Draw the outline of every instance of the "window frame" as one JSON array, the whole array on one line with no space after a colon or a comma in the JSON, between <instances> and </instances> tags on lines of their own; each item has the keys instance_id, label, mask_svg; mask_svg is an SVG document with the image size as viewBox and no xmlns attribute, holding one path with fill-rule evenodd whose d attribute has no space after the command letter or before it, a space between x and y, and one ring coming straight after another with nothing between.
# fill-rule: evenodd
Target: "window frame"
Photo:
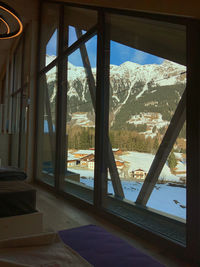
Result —
<instances>
[{"instance_id":1,"label":"window frame","mask_svg":"<svg viewBox=\"0 0 200 267\"><path fill-rule=\"evenodd\" d=\"M200 75L197 74L200 69L200 53L198 49L200 46L200 24L199 20L180 16L156 14L147 12L98 7L86 5L67 3L59 1L47 1L42 3L54 3L60 5L59 28L59 33L58 44L59 50L57 58L44 68L38 72L38 78L57 64L58 64L58 73L60 72L58 80L58 92L61 91L61 83L63 74L61 70L63 59L88 40L92 35L97 33L98 37L97 44L97 84L98 104L96 108L96 113L95 160L96 158L95 171L94 206L79 198L73 196L68 193L61 192L59 179L62 168L59 161L59 157L64 153L61 146L62 142L61 138L64 118L57 120L57 129L59 129L57 134L56 155L56 172L55 177L56 185L53 190L64 196L90 208L126 229L133 230L137 230L141 235L145 235L157 240L164 245L176 250L178 252L182 253L186 251L195 260L199 259L198 251L200 250L200 231L199 227L200 221L200 184L199 180L200 174L199 162L200 150L199 142L200 130L198 123L200 119L200 106L198 103L198 87L200 87ZM186 245L169 238L161 233L154 232L143 225L131 222L103 208L103 203L105 200L105 180L107 169L106 157L102 155L107 155L106 136L108 136L108 89L106 85L106 80L109 76L109 63L106 57L109 50L108 41L107 30L105 22L105 15L106 13L130 16L178 24L186 26L186 55L187 77L186 100L186 118L187 124L186 128L187 144L187 194ZM90 9L98 11L98 21L97 25L84 35L76 42L64 51L63 48L63 33L62 22L63 18L62 9L64 5L69 6ZM139 206L131 204L131 209L140 211L144 218L148 215L157 221L162 220L167 224L166 222L170 223L176 227L184 229L183 222L168 218L157 212L152 209L143 209ZM58 105L57 112L61 112L65 104L63 102L62 93L59 93L57 105ZM102 107L105 107L105 113L102 113ZM125 206L129 208L130 204L126 202ZM42 15L40 11L40 26ZM38 51L39 51L40 37L38 43ZM110 202L114 199L109 196ZM197 117L194 121L194 113ZM105 79L101 78L104 73ZM39 60L39 52L38 53L38 62ZM194 160L194 153L196 156Z\"/></svg>"}]
</instances>

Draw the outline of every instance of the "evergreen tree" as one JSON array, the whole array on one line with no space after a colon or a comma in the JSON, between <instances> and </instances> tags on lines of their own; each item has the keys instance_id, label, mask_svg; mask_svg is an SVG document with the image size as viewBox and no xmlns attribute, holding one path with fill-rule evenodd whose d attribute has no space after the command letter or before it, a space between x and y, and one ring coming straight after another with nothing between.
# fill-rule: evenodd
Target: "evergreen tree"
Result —
<instances>
[{"instance_id":1,"label":"evergreen tree","mask_svg":"<svg viewBox=\"0 0 200 267\"><path fill-rule=\"evenodd\" d=\"M81 133L80 138L80 149L88 149L90 145L89 144L89 136L88 131L84 129Z\"/></svg>"},{"instance_id":2,"label":"evergreen tree","mask_svg":"<svg viewBox=\"0 0 200 267\"><path fill-rule=\"evenodd\" d=\"M156 137L154 141L153 148L153 153L156 153L158 149L159 145L158 138Z\"/></svg>"},{"instance_id":3,"label":"evergreen tree","mask_svg":"<svg viewBox=\"0 0 200 267\"><path fill-rule=\"evenodd\" d=\"M155 133L157 129L157 127L155 125L152 130L152 133Z\"/></svg>"},{"instance_id":4,"label":"evergreen tree","mask_svg":"<svg viewBox=\"0 0 200 267\"><path fill-rule=\"evenodd\" d=\"M174 151L172 151L169 156L168 159L168 165L171 170L175 168L177 164L177 160L173 152Z\"/></svg>"}]
</instances>

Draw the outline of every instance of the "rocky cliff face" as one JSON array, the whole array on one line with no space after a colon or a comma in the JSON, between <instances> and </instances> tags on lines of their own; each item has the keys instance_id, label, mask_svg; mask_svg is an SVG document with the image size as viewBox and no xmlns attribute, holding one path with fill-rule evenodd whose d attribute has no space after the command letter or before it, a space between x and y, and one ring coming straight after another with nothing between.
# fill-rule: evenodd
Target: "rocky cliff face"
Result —
<instances>
[{"instance_id":1,"label":"rocky cliff face","mask_svg":"<svg viewBox=\"0 0 200 267\"><path fill-rule=\"evenodd\" d=\"M138 115L140 119L140 124L147 124L146 116L151 118L147 120L154 120L156 118L160 119L157 123L158 127L163 127L163 121L166 125L170 120L185 88L186 80L186 67L166 60L160 65L155 64L141 65L131 62L125 62L119 66L113 65L110 66L110 122L113 127L117 129L123 125L134 125L138 124L136 119ZM83 67L77 67L68 62L68 92L67 96L68 106L68 122L71 122L79 124L79 122L73 119L81 113L87 122L87 126L94 126L94 113L88 85L88 81ZM55 84L56 70L53 69L47 73L47 82L50 88L50 100L53 104L55 100L55 91L56 89ZM94 67L92 71L96 81L96 70ZM53 60L51 57L47 56L47 61ZM86 126L83 122L81 126Z\"/></svg>"}]
</instances>

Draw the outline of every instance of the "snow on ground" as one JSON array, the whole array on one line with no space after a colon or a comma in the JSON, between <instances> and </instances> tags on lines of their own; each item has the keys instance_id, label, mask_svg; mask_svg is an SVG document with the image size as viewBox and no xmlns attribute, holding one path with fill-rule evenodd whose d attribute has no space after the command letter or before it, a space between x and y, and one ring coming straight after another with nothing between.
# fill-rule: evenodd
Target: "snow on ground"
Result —
<instances>
[{"instance_id":1,"label":"snow on ground","mask_svg":"<svg viewBox=\"0 0 200 267\"><path fill-rule=\"evenodd\" d=\"M185 219L186 217L186 188L174 186L170 186L167 184L156 184L148 202L146 207L150 207L156 210L160 211ZM126 199L130 201L135 202L143 184L142 182L131 181L121 180L122 185ZM72 172L80 174L80 182L83 184L92 188L94 188L94 170L88 170L72 168L67 169ZM112 183L109 179L108 184L108 193L113 194L114 196L114 192L113 188ZM51 169L47 161L45 171L50 174Z\"/></svg>"},{"instance_id":2,"label":"snow on ground","mask_svg":"<svg viewBox=\"0 0 200 267\"><path fill-rule=\"evenodd\" d=\"M165 212L172 215L177 216L184 219L186 218L186 188L169 186L168 184L156 184L156 185L147 204L147 207L150 207L159 211ZM125 196L125 199L135 202L143 183L139 182L131 181L125 181L121 180L121 181ZM79 170L71 168L70 167L70 171L80 174L80 182L92 188L94 187L94 170ZM108 193L114 194L114 192L111 181L108 181Z\"/></svg>"},{"instance_id":3,"label":"snow on ground","mask_svg":"<svg viewBox=\"0 0 200 267\"><path fill-rule=\"evenodd\" d=\"M131 151L121 156L118 157L123 161L129 162L129 171L127 172L131 173L134 170L138 169L142 169L146 172L148 172L154 158L154 155L148 153L132 152ZM179 178L171 173L170 169L167 164L166 162L165 164L159 178L161 180L178 182L179 180Z\"/></svg>"},{"instance_id":4,"label":"snow on ground","mask_svg":"<svg viewBox=\"0 0 200 267\"><path fill-rule=\"evenodd\" d=\"M158 84L161 86L167 86L176 84L177 80L177 76L173 76L171 77L159 80L157 83Z\"/></svg>"},{"instance_id":5,"label":"snow on ground","mask_svg":"<svg viewBox=\"0 0 200 267\"><path fill-rule=\"evenodd\" d=\"M174 152L174 154L177 160L183 161L183 153Z\"/></svg>"},{"instance_id":6,"label":"snow on ground","mask_svg":"<svg viewBox=\"0 0 200 267\"><path fill-rule=\"evenodd\" d=\"M161 211L167 213L171 215L177 216L184 219L186 218L186 188L175 187L169 186L166 184L157 184L155 187L147 204L147 207L150 207L159 211ZM142 186L142 183L131 181L121 181L125 196L125 199L135 202L140 190ZM92 178L84 179L81 178L81 183L93 188L94 186L94 181ZM110 193L114 195L114 192L111 181L108 181L108 193ZM85 175L86 178L86 172L84 175Z\"/></svg>"},{"instance_id":7,"label":"snow on ground","mask_svg":"<svg viewBox=\"0 0 200 267\"><path fill-rule=\"evenodd\" d=\"M179 161L178 162L176 166L176 171L179 171L186 172L186 166L183 162Z\"/></svg>"},{"instance_id":8,"label":"snow on ground","mask_svg":"<svg viewBox=\"0 0 200 267\"><path fill-rule=\"evenodd\" d=\"M73 153L75 155L79 154L86 155L94 154L94 150L90 149L92 150L88 149L90 150L79 150Z\"/></svg>"},{"instance_id":9,"label":"snow on ground","mask_svg":"<svg viewBox=\"0 0 200 267\"><path fill-rule=\"evenodd\" d=\"M68 152L67 157L68 162L70 160L78 160L77 157L75 157L72 153Z\"/></svg>"},{"instance_id":10,"label":"snow on ground","mask_svg":"<svg viewBox=\"0 0 200 267\"><path fill-rule=\"evenodd\" d=\"M90 120L89 120L87 116L87 112L85 113L82 112L80 113L77 112L72 114L71 122L75 124L75 125L79 125L83 127L95 127L94 123Z\"/></svg>"},{"instance_id":11,"label":"snow on ground","mask_svg":"<svg viewBox=\"0 0 200 267\"><path fill-rule=\"evenodd\" d=\"M94 170L87 170L81 169L83 170L79 169L69 168L70 171L76 173L80 174L80 177L84 177L83 180L85 180L85 178L92 179L93 181L94 175Z\"/></svg>"},{"instance_id":12,"label":"snow on ground","mask_svg":"<svg viewBox=\"0 0 200 267\"><path fill-rule=\"evenodd\" d=\"M168 125L169 123L168 121L164 121L162 118L162 114L153 112L141 112L140 114L134 115L132 116L130 120L127 121L127 123L132 124L138 125L141 124L145 124L149 127L153 128L155 125L157 128L161 128Z\"/></svg>"},{"instance_id":13,"label":"snow on ground","mask_svg":"<svg viewBox=\"0 0 200 267\"><path fill-rule=\"evenodd\" d=\"M46 66L52 62L56 57L57 56L51 55L46 54L45 62L45 66Z\"/></svg>"},{"instance_id":14,"label":"snow on ground","mask_svg":"<svg viewBox=\"0 0 200 267\"><path fill-rule=\"evenodd\" d=\"M144 92L148 90L148 85L146 83L143 87L143 89L136 97L136 99L140 98Z\"/></svg>"}]
</instances>

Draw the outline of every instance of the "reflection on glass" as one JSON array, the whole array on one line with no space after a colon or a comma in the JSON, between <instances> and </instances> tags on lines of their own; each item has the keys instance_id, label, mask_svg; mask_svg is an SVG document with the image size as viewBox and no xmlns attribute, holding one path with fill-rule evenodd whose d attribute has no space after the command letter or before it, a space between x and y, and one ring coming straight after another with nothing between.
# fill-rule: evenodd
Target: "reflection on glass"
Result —
<instances>
[{"instance_id":1,"label":"reflection on glass","mask_svg":"<svg viewBox=\"0 0 200 267\"><path fill-rule=\"evenodd\" d=\"M18 47L14 56L14 79L13 90L14 92L21 88L21 76L22 60L22 43L20 43L19 47Z\"/></svg>"},{"instance_id":2,"label":"reflection on glass","mask_svg":"<svg viewBox=\"0 0 200 267\"><path fill-rule=\"evenodd\" d=\"M64 42L65 48L69 47L70 46L80 38L81 37L77 37L76 32L76 30L82 31L82 34L84 34L93 26L97 23L97 12L93 10L86 9L66 6L65 9L64 23L65 31Z\"/></svg>"},{"instance_id":3,"label":"reflection on glass","mask_svg":"<svg viewBox=\"0 0 200 267\"><path fill-rule=\"evenodd\" d=\"M96 91L96 87L95 83L96 77L96 35L78 50L77 50L68 57L68 71L67 75L68 79L67 102L67 117L66 130L68 150L67 156L65 184L63 186L63 190L76 194L70 186L80 185L85 189L92 189L94 185L94 156L95 134L95 113L93 103L95 103L96 99L92 99L91 91ZM92 67L84 68L84 62L90 62L91 66ZM87 193L87 192L82 197L91 201L92 194L90 200ZM93 60L89 60L92 58L93 56Z\"/></svg>"},{"instance_id":4,"label":"reflection on glass","mask_svg":"<svg viewBox=\"0 0 200 267\"><path fill-rule=\"evenodd\" d=\"M77 37L75 27L71 26L69 26L68 31L68 46L70 46L75 42L76 42L78 38Z\"/></svg>"},{"instance_id":5,"label":"reflection on glass","mask_svg":"<svg viewBox=\"0 0 200 267\"><path fill-rule=\"evenodd\" d=\"M46 47L46 63L45 65L47 66L49 64L56 58L57 54L57 31L58 33L57 29L56 29L49 40Z\"/></svg>"},{"instance_id":6,"label":"reflection on glass","mask_svg":"<svg viewBox=\"0 0 200 267\"><path fill-rule=\"evenodd\" d=\"M28 26L25 33L25 39L24 54L23 58L24 60L23 65L24 63L23 70L23 83L25 83L29 82L30 76L30 68L31 52L31 25L28 25Z\"/></svg>"},{"instance_id":7,"label":"reflection on glass","mask_svg":"<svg viewBox=\"0 0 200 267\"><path fill-rule=\"evenodd\" d=\"M78 40L78 38L76 32L76 28L72 26L69 26L68 31L68 46L72 46L71 45ZM87 32L83 30L81 30L83 35L84 34Z\"/></svg>"},{"instance_id":8,"label":"reflection on glass","mask_svg":"<svg viewBox=\"0 0 200 267\"><path fill-rule=\"evenodd\" d=\"M42 69L55 59L57 55L57 46L58 40L57 42L58 36L58 24L59 10L58 5L54 4L47 4L43 3L42 16L41 28L40 43L40 69Z\"/></svg>"},{"instance_id":9,"label":"reflection on glass","mask_svg":"<svg viewBox=\"0 0 200 267\"><path fill-rule=\"evenodd\" d=\"M47 184L54 185L55 160L55 145L56 139L55 141L56 133L56 107L57 85L57 71L56 67L54 67L44 75L41 77L40 82L38 106L39 106L38 127L38 173L37 177Z\"/></svg>"},{"instance_id":10,"label":"reflection on glass","mask_svg":"<svg viewBox=\"0 0 200 267\"><path fill-rule=\"evenodd\" d=\"M26 156L27 150L26 152L27 147L28 137L27 133L28 129L29 117L29 96L28 87L24 87L23 94L22 102L21 119L21 130L20 128L21 134L20 139L21 137L20 144L20 167L21 169L25 169L26 165Z\"/></svg>"},{"instance_id":11,"label":"reflection on glass","mask_svg":"<svg viewBox=\"0 0 200 267\"><path fill-rule=\"evenodd\" d=\"M168 127L183 93L186 85L186 67L173 62L113 41L111 41L110 90L110 107L109 118L110 124L109 133L110 141L112 145L116 168L124 191L125 199L135 202L141 189L165 133ZM173 165L175 161L185 170L185 152L179 152L186 149L186 140L184 135L184 139L178 138L174 148L165 164L147 206L186 219L186 210L185 206L186 200L185 180L186 173L180 177L177 167ZM108 194L115 194L109 173L108 178Z\"/></svg>"},{"instance_id":12,"label":"reflection on glass","mask_svg":"<svg viewBox=\"0 0 200 267\"><path fill-rule=\"evenodd\" d=\"M17 167L18 167L18 159L19 141L20 122L20 114L21 92L19 92L13 96L12 100L12 132L11 139L12 137L11 155L11 165Z\"/></svg>"}]
</instances>

